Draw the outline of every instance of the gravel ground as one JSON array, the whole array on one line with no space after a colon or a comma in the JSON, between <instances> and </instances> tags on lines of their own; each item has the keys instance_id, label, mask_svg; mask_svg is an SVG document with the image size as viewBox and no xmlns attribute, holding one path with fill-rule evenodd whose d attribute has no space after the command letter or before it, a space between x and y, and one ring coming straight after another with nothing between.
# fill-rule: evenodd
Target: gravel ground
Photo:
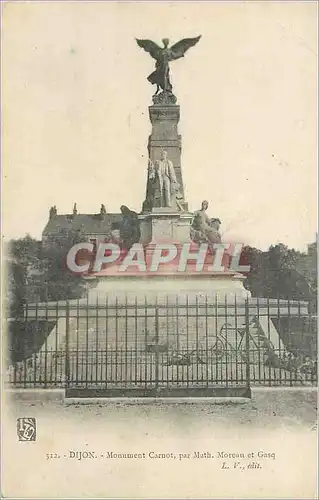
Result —
<instances>
[{"instance_id":1,"label":"gravel ground","mask_svg":"<svg viewBox=\"0 0 319 500\"><path fill-rule=\"evenodd\" d=\"M241 404L228 403L214 404L208 401L180 403L159 401L135 404L117 401L84 405L75 404L14 402L7 413L4 436L4 493L6 497L43 498L81 497L130 498L316 498L317 422L317 392L310 389L254 389L252 400ZM33 443L18 443L16 432L16 418L25 416L37 418L37 441ZM104 454L110 451L116 453L146 453L146 460L106 459ZM219 452L244 453L245 459L239 459L240 471L234 470L236 460L217 457ZM96 460L70 458L72 453L85 451L94 453ZM148 459L148 452L173 454L175 459ZM214 453L215 459L192 459L195 451ZM247 469L250 452L261 469ZM179 459L182 454L189 455L188 459ZM230 470L223 470L223 462L228 466Z\"/></svg>"},{"instance_id":2,"label":"gravel ground","mask_svg":"<svg viewBox=\"0 0 319 500\"><path fill-rule=\"evenodd\" d=\"M199 420L205 418L205 426L209 422L228 427L232 427L236 424L264 429L265 427L275 429L279 427L287 427L309 429L315 428L317 420L317 393L315 389L296 389L252 389L252 399L242 404L237 404L227 401L214 404L210 401L175 402L165 401L145 401L133 404L129 401L103 401L85 405L79 404L66 405L58 402L43 403L15 402L10 411L17 417L29 412L31 407L33 416L50 415L54 414L59 418L82 418L86 415L88 419L92 417L97 420L106 418L110 415L116 415L120 420L125 414L125 419L130 418L135 419L148 417L163 418L172 422L176 421L180 423L180 419Z\"/></svg>"}]
</instances>

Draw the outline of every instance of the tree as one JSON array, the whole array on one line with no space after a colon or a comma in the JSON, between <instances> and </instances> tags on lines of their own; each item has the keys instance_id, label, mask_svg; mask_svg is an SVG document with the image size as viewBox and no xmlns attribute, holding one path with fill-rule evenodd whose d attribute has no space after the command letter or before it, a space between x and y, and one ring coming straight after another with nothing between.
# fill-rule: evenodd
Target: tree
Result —
<instances>
[{"instance_id":1,"label":"tree","mask_svg":"<svg viewBox=\"0 0 319 500\"><path fill-rule=\"evenodd\" d=\"M246 274L246 278L244 285L252 294L252 296L260 297L267 296L266 284L265 275L265 269L263 263L264 257L262 251L252 247L247 246L243 248L242 254L240 260L241 265L250 265L250 271Z\"/></svg>"},{"instance_id":2,"label":"tree","mask_svg":"<svg viewBox=\"0 0 319 500\"><path fill-rule=\"evenodd\" d=\"M263 252L255 248L245 247L243 253L243 257L241 263L249 264L251 268L245 284L246 288L251 291L252 296L300 300L307 300L316 303L317 297L317 282L316 259L316 251L310 256L289 248L283 244L271 245L268 250Z\"/></svg>"},{"instance_id":3,"label":"tree","mask_svg":"<svg viewBox=\"0 0 319 500\"><path fill-rule=\"evenodd\" d=\"M7 292L6 296L5 307L6 313L9 318L14 318L18 316L22 313L25 301L26 285L25 273L22 265L12 260L7 260Z\"/></svg>"},{"instance_id":4,"label":"tree","mask_svg":"<svg viewBox=\"0 0 319 500\"><path fill-rule=\"evenodd\" d=\"M7 274L8 304L8 311L9 317L15 317L20 314L26 301L36 301L39 297L39 291L37 285L37 277L40 272L40 255L41 243L27 234L24 238L12 240L8 243L6 250Z\"/></svg>"},{"instance_id":5,"label":"tree","mask_svg":"<svg viewBox=\"0 0 319 500\"><path fill-rule=\"evenodd\" d=\"M70 230L61 230L55 237L50 239L45 246L40 242L27 235L23 238L9 241L7 252L7 262L8 290L9 294L8 307L9 316L14 318L23 311L23 307L26 302L34 302L48 300L56 300L81 297L85 289L85 284L83 278L72 273L66 266L66 256L73 245L86 240L85 236L80 230Z\"/></svg>"},{"instance_id":6,"label":"tree","mask_svg":"<svg viewBox=\"0 0 319 500\"><path fill-rule=\"evenodd\" d=\"M26 320L24 316L24 306L28 303L36 302L42 300L58 300L68 298L76 298L81 296L85 288L84 281L81 277L73 275L67 268L65 264L68 251L75 244L86 239L80 231L63 231L47 245L43 247L42 243L28 236L15 240L11 240L7 246L6 260L7 264L7 296L6 311L8 320L8 344L11 361L24 359L31 355L44 340L44 336L52 329L54 324L44 320Z\"/></svg>"},{"instance_id":7,"label":"tree","mask_svg":"<svg viewBox=\"0 0 319 500\"><path fill-rule=\"evenodd\" d=\"M50 239L45 246L42 247L42 253L41 257L42 265L42 300L59 300L77 298L82 296L86 288L85 282L82 276L76 275L67 267L66 263L67 255L70 249L76 244L87 240L83 232L79 230L68 229L63 229L55 237Z\"/></svg>"}]
</instances>

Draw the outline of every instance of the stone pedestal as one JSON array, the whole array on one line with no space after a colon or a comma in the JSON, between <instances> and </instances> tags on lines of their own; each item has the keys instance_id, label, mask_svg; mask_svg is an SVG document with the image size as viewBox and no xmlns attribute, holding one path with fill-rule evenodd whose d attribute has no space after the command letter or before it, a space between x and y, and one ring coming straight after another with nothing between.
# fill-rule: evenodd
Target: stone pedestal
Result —
<instances>
[{"instance_id":1,"label":"stone pedestal","mask_svg":"<svg viewBox=\"0 0 319 500\"><path fill-rule=\"evenodd\" d=\"M98 281L98 285L90 290L90 300L95 303L97 295L101 301L105 300L105 295L110 294L115 296L118 294L132 294L143 299L146 297L171 298L176 301L176 296L180 296L184 294L188 295L190 300L196 301L196 297L201 296L208 296L208 303L213 305L216 298L224 303L226 298L229 302L236 300L244 300L250 297L250 292L244 288L243 284L244 278L241 274L229 272L221 273L181 273L171 272L165 265L165 271L154 273L149 272L133 275L124 275L115 271L113 275L111 273L112 269L110 268L108 273L104 271L96 274L95 277Z\"/></svg>"},{"instance_id":2,"label":"stone pedestal","mask_svg":"<svg viewBox=\"0 0 319 500\"><path fill-rule=\"evenodd\" d=\"M190 226L192 218L192 214L188 212L173 212L165 208L156 208L149 213L140 215L141 243L145 245L152 243L181 243L179 244L190 242Z\"/></svg>"},{"instance_id":3,"label":"stone pedestal","mask_svg":"<svg viewBox=\"0 0 319 500\"><path fill-rule=\"evenodd\" d=\"M152 127L152 131L148 141L148 149L149 157L155 162L160 159L162 149L166 150L168 154L168 159L173 162L175 172L177 180L180 186L180 193L183 197L180 201L183 210L187 211L188 207L185 200L184 188L181 165L181 137L178 133L178 124L180 116L180 106L173 104L155 104L149 107L149 114Z\"/></svg>"}]
</instances>

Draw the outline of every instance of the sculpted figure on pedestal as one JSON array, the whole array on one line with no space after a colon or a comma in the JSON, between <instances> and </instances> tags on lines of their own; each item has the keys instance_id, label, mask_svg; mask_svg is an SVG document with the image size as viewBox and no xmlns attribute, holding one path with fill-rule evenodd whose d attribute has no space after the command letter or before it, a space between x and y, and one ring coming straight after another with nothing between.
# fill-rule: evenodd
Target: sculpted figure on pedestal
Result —
<instances>
[{"instance_id":1,"label":"sculpted figure on pedestal","mask_svg":"<svg viewBox=\"0 0 319 500\"><path fill-rule=\"evenodd\" d=\"M164 94L172 94L172 85L170 81L170 77L169 62L183 57L188 49L196 44L202 36L200 36L193 38L187 38L181 40L169 48L169 39L165 38L162 40L164 47L160 47L154 42L150 40L140 39L136 39L138 45L151 55L152 58L156 60L155 71L148 76L148 81L153 84L156 84L157 88L155 95L159 93L160 89L162 89Z\"/></svg>"},{"instance_id":2,"label":"sculpted figure on pedestal","mask_svg":"<svg viewBox=\"0 0 319 500\"><path fill-rule=\"evenodd\" d=\"M175 172L174 167L172 161L167 159L167 151L163 150L161 154L161 159L156 162L155 167L156 174L158 181L160 196L160 207L176 208L176 194L179 189L179 185L177 181Z\"/></svg>"},{"instance_id":3,"label":"sculpted figure on pedestal","mask_svg":"<svg viewBox=\"0 0 319 500\"><path fill-rule=\"evenodd\" d=\"M127 206L122 205L120 208L122 215L122 220L120 226L120 234L121 244L122 248L128 250L132 247L134 243L138 243L140 239L141 235L140 228L140 223L138 218L138 214L134 211L130 210Z\"/></svg>"},{"instance_id":4,"label":"sculpted figure on pedestal","mask_svg":"<svg viewBox=\"0 0 319 500\"><path fill-rule=\"evenodd\" d=\"M195 212L194 215L191 227L191 239L196 243L208 243L208 245L221 242L221 237L219 231L219 229L221 222L218 218L214 218L210 219L206 212L208 207L208 203L205 199L202 203L201 209Z\"/></svg>"},{"instance_id":5,"label":"sculpted figure on pedestal","mask_svg":"<svg viewBox=\"0 0 319 500\"><path fill-rule=\"evenodd\" d=\"M174 210L183 211L184 209L180 202L183 198L179 190L180 186L177 180L174 168L172 161L167 158L167 151L163 150L161 153L161 158L154 164L150 157L148 163L148 173L146 194L146 198L143 204L142 212L151 211L153 207L170 208Z\"/></svg>"}]
</instances>

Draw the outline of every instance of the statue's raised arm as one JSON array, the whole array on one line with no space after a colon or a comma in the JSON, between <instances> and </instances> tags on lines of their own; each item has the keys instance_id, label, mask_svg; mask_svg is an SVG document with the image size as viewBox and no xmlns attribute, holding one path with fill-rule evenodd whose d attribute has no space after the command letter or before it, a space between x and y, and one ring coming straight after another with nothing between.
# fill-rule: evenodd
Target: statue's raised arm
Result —
<instances>
[{"instance_id":1,"label":"statue's raised arm","mask_svg":"<svg viewBox=\"0 0 319 500\"><path fill-rule=\"evenodd\" d=\"M135 39L138 45L151 55L156 61L155 71L151 74L147 78L150 83L157 85L156 95L162 89L164 93L172 93L172 87L169 76L169 62L183 57L188 49L197 44L202 35L192 38L186 38L181 40L169 48L169 39L165 38L162 40L164 47L160 47L154 42L150 40L140 39Z\"/></svg>"}]
</instances>

